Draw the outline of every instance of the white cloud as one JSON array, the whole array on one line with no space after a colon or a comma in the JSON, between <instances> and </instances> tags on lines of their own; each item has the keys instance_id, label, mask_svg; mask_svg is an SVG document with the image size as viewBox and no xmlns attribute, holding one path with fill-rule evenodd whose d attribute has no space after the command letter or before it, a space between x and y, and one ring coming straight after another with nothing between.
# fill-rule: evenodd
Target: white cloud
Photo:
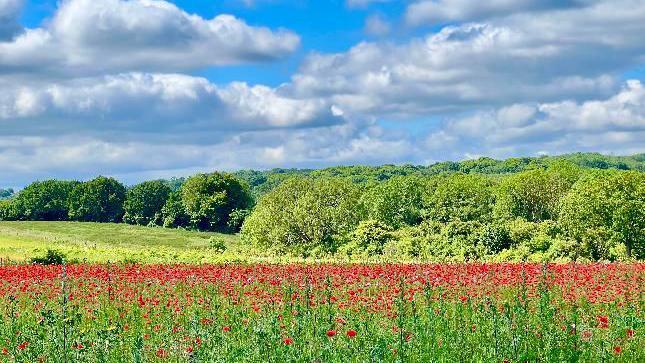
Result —
<instances>
[{"instance_id":1,"label":"white cloud","mask_svg":"<svg viewBox=\"0 0 645 363\"><path fill-rule=\"evenodd\" d=\"M313 98L296 99L283 94L280 90L237 82L221 88L202 78L173 74L158 74L128 73L120 75L81 79L56 83L38 83L33 86L17 86L0 94L0 134L32 136L73 133L111 135L117 138L180 138L193 135L195 143L201 138L209 138L222 132L274 128L312 127L335 124L344 121L325 100Z\"/></svg>"},{"instance_id":2,"label":"white cloud","mask_svg":"<svg viewBox=\"0 0 645 363\"><path fill-rule=\"evenodd\" d=\"M382 16L378 14L376 14L367 17L365 21L365 32L368 34L377 36L384 35L390 32L390 25L388 21Z\"/></svg>"},{"instance_id":3,"label":"white cloud","mask_svg":"<svg viewBox=\"0 0 645 363\"><path fill-rule=\"evenodd\" d=\"M0 42L0 73L19 73L42 76L63 75L74 76L126 71L179 71L218 65L271 60L286 56L299 46L299 37L293 33L285 30L274 31L267 28L250 26L243 21L230 15L221 15L208 19L186 13L169 2L153 0L64 0L51 21L44 28L30 29L11 41Z\"/></svg>"},{"instance_id":4,"label":"white cloud","mask_svg":"<svg viewBox=\"0 0 645 363\"><path fill-rule=\"evenodd\" d=\"M558 100L562 98L587 99L611 94L617 88L613 72L638 64L645 53L645 43L632 34L645 33L645 22L625 13L625 22L613 28L603 28L601 35L592 15L586 21L582 16L574 18L575 24L559 25L552 21L548 26L565 28L576 35L568 39L566 31L537 31L538 23L548 24L544 17L522 25L510 21L496 25L475 23L443 28L440 32L402 44L380 42L362 43L343 53L311 55L292 78L291 91L302 97L311 96L328 97L345 111L376 117L414 117L529 101L545 102ZM609 57L599 57L598 54L613 54ZM561 35L559 39L554 39L552 33Z\"/></svg>"},{"instance_id":5,"label":"white cloud","mask_svg":"<svg viewBox=\"0 0 645 363\"><path fill-rule=\"evenodd\" d=\"M453 119L444 123L439 130L428 135L426 142L430 148L451 148L455 154L479 153L494 155L508 156L514 153L524 154L542 150L554 153L589 150L610 152L627 153L642 151L645 134L645 89L640 81L634 80L627 82L618 93L606 99L581 102L567 101L533 104L518 104L487 111L481 111L469 116Z\"/></svg>"},{"instance_id":6,"label":"white cloud","mask_svg":"<svg viewBox=\"0 0 645 363\"><path fill-rule=\"evenodd\" d=\"M405 16L407 22L412 25L432 24L437 23L455 21L467 21L478 20L524 12L581 7L598 1L594 0L569 0L565 1L551 0L488 0L484 1L478 0L421 0L414 2L408 6Z\"/></svg>"}]
</instances>

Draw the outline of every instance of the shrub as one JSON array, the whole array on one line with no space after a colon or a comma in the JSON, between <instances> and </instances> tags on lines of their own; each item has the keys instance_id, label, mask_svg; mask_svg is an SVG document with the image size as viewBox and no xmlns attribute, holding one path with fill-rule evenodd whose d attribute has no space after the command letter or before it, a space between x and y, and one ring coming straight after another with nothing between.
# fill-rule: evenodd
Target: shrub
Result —
<instances>
[{"instance_id":1,"label":"shrub","mask_svg":"<svg viewBox=\"0 0 645 363\"><path fill-rule=\"evenodd\" d=\"M243 224L245 219L250 215L251 211L248 209L234 209L229 215L227 226L228 230L232 232L239 232Z\"/></svg>"},{"instance_id":2,"label":"shrub","mask_svg":"<svg viewBox=\"0 0 645 363\"><path fill-rule=\"evenodd\" d=\"M209 247L213 250L218 253L222 253L226 251L227 248L224 240L220 237L217 237L213 236L209 238Z\"/></svg>"},{"instance_id":3,"label":"shrub","mask_svg":"<svg viewBox=\"0 0 645 363\"><path fill-rule=\"evenodd\" d=\"M62 252L51 249L47 249L45 256L41 257L36 257L31 259L31 262L35 264L48 265L62 265L66 260L66 256Z\"/></svg>"}]
</instances>

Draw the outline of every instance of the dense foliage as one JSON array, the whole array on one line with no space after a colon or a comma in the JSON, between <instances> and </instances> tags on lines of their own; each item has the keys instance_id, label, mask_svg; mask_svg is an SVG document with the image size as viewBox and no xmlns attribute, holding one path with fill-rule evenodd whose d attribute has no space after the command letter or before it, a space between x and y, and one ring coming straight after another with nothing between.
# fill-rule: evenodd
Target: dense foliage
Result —
<instances>
[{"instance_id":1,"label":"dense foliage","mask_svg":"<svg viewBox=\"0 0 645 363\"><path fill-rule=\"evenodd\" d=\"M617 157L594 154L573 154L556 157L516 158L499 161L488 158L423 166L403 165L337 167L318 170L278 169L267 171L240 171L234 174L221 173L201 174L186 178L145 182L128 189L114 179L102 177L83 183L52 180L32 183L9 200L0 200L0 220L69 220L159 225L208 231L241 232L242 240L261 249L307 257L326 257L409 260L413 259L451 261L479 260L547 261L556 260L620 260L630 258L645 259L645 156Z\"/></svg>"},{"instance_id":2,"label":"dense foliage","mask_svg":"<svg viewBox=\"0 0 645 363\"><path fill-rule=\"evenodd\" d=\"M126 199L124 203L124 222L131 224L146 225L158 225L162 224L162 209L166 203L172 190L168 185L161 181L147 181L133 187L127 191Z\"/></svg>"},{"instance_id":3,"label":"dense foliage","mask_svg":"<svg viewBox=\"0 0 645 363\"><path fill-rule=\"evenodd\" d=\"M126 194L126 188L115 179L100 176L92 180L79 184L73 189L69 198L69 219L79 221L110 222L121 222L124 213L123 206Z\"/></svg>"},{"instance_id":4,"label":"dense foliage","mask_svg":"<svg viewBox=\"0 0 645 363\"><path fill-rule=\"evenodd\" d=\"M7 199L13 196L14 192L15 191L11 188L7 188L7 189L0 188L0 200Z\"/></svg>"}]
</instances>

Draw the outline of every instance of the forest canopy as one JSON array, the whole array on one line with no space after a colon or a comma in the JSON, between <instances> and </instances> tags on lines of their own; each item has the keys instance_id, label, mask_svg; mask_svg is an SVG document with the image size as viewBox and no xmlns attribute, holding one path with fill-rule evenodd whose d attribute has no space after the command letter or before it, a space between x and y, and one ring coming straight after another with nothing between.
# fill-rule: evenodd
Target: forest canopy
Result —
<instances>
[{"instance_id":1,"label":"forest canopy","mask_svg":"<svg viewBox=\"0 0 645 363\"><path fill-rule=\"evenodd\" d=\"M515 158L500 160L485 158L460 162L447 162L424 166L402 165L332 167L318 170L301 169L245 170L234 173L197 174L188 178L149 181L127 187L115 179L101 176L86 182L51 180L34 182L17 193L2 189L4 199L0 201L0 220L67 220L122 223L236 233L240 231L243 242L270 252L320 258L334 256L338 258L449 261L484 260L513 261L544 261L645 259L645 157L641 154L628 157L606 156L598 154L571 154L555 157Z\"/></svg>"}]
</instances>

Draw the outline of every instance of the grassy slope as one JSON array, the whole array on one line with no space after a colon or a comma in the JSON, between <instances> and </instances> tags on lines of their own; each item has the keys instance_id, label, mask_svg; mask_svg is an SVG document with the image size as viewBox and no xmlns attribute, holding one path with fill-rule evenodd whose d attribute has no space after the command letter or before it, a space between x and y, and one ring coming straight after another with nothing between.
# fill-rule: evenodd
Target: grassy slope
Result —
<instances>
[{"instance_id":1,"label":"grassy slope","mask_svg":"<svg viewBox=\"0 0 645 363\"><path fill-rule=\"evenodd\" d=\"M0 258L22 261L35 256L43 255L47 248L52 248L63 252L71 259L90 262L123 261L136 261L153 263L172 262L215 262L247 260L254 252L240 244L238 236L221 234L171 229L134 226L123 224L109 224L66 222L0 222ZM212 236L224 241L227 248L225 252L219 253L210 247L209 240ZM260 255L256 259L263 259Z\"/></svg>"}]
</instances>

